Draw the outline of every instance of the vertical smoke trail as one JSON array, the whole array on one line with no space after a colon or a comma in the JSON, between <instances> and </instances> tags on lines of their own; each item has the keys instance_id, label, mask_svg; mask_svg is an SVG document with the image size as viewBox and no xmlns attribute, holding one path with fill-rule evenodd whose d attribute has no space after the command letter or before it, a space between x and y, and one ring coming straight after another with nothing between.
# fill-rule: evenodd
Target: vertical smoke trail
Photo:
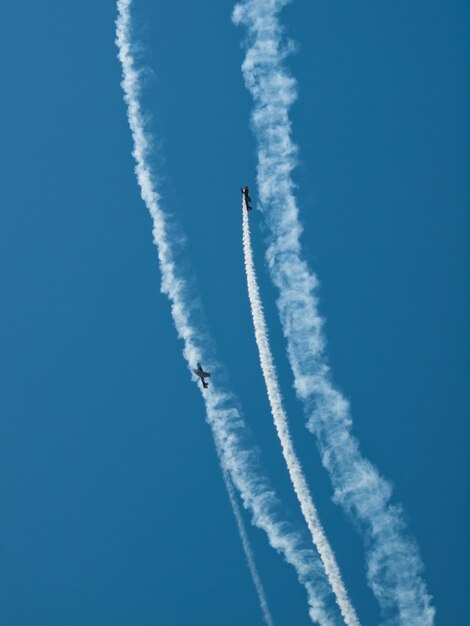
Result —
<instances>
[{"instance_id":1,"label":"vertical smoke trail","mask_svg":"<svg viewBox=\"0 0 470 626\"><path fill-rule=\"evenodd\" d=\"M318 555L306 544L301 534L280 516L280 504L260 466L257 452L252 443L245 423L238 409L235 398L227 391L212 385L202 394L205 403L207 420L211 428L222 469L228 475L240 494L245 507L251 511L253 523L266 532L270 545L284 556L285 560L294 567L300 582L306 589L311 620L323 626L333 626L336 622L333 607L325 607L325 599L330 593ZM141 108L139 97L141 86L139 70L136 66L131 39L131 24L130 7L133 0L117 0L118 16L116 22L116 43L123 76L122 85L133 142L133 155L136 163L135 170L142 197L150 213L153 223L153 235L157 250L162 279L162 292L166 294L171 304L171 313L178 336L183 342L183 354L189 370L199 361L216 375L220 368L209 352L210 341L193 320L194 310L198 308L188 294L187 282L177 269L173 240L169 233L167 219L160 207L160 200L150 162L152 151Z\"/></svg>"},{"instance_id":2,"label":"vertical smoke trail","mask_svg":"<svg viewBox=\"0 0 470 626\"><path fill-rule=\"evenodd\" d=\"M350 602L333 552L324 531L307 485L300 462L296 454L290 433L287 417L283 405L275 367L269 343L268 332L259 291L253 257L247 206L244 198L242 205L243 227L243 250L249 298L260 362L275 425L290 478L301 507L302 512L312 537L313 542L318 551L345 622L348 626L359 626L359 622L354 609Z\"/></svg>"},{"instance_id":3,"label":"vertical smoke trail","mask_svg":"<svg viewBox=\"0 0 470 626\"><path fill-rule=\"evenodd\" d=\"M264 588L256 564L239 506L237 502L232 482L226 471L223 471L223 475L224 481L236 522L240 538L248 566L258 598L263 616L265 622L267 626L274 626L272 617L267 600Z\"/></svg>"},{"instance_id":4,"label":"vertical smoke trail","mask_svg":"<svg viewBox=\"0 0 470 626\"><path fill-rule=\"evenodd\" d=\"M292 175L296 162L297 147L292 140L289 110L296 97L296 82L285 69L283 61L290 51L290 46L283 44L278 14L289 0L245 0L234 8L233 18L235 23L243 23L248 29L248 46L242 69L246 85L254 100L252 124L258 145L258 182L260 199L271 235L267 259L272 280L279 290L278 306L297 393L304 403L308 417L307 426L316 436L323 464L330 474L336 503L341 504L363 534L367 550L367 569L368 581L389 623L419 626L430 626L434 621L434 610L422 576L423 568L417 546L407 530L401 508L391 503L391 488L374 466L361 455L357 441L351 432L351 418L347 400L334 388L324 353L325 343L315 290L319 282L302 258L300 239L302 228L299 222Z\"/></svg>"}]
</instances>

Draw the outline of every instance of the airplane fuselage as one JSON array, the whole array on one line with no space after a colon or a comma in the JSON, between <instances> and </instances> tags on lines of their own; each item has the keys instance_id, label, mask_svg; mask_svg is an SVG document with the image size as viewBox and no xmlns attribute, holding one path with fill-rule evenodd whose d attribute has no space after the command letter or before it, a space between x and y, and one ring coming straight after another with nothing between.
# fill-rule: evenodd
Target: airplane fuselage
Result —
<instances>
[{"instance_id":1,"label":"airplane fuselage","mask_svg":"<svg viewBox=\"0 0 470 626\"><path fill-rule=\"evenodd\" d=\"M240 189L244 199L245 205L247 211L251 211L252 210L251 203L251 199L249 196L249 189L247 185L244 185L246 186Z\"/></svg>"},{"instance_id":2,"label":"airplane fuselage","mask_svg":"<svg viewBox=\"0 0 470 626\"><path fill-rule=\"evenodd\" d=\"M197 369L193 369L193 372L200 378L203 388L207 389L209 385L208 384L205 379L205 378L210 377L210 373L209 372L205 372L200 364L201 363L197 363Z\"/></svg>"}]
</instances>

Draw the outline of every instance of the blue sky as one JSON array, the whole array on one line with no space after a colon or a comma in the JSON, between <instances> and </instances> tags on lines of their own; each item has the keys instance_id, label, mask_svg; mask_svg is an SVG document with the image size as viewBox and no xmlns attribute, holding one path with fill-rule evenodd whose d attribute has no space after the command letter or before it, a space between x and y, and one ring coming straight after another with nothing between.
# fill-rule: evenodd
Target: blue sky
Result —
<instances>
[{"instance_id":1,"label":"blue sky","mask_svg":"<svg viewBox=\"0 0 470 626\"><path fill-rule=\"evenodd\" d=\"M159 276L149 219L136 184L114 40L114 2L69 4L51 1L6 7L0 28L4 79L0 192L2 197L2 373L0 459L2 518L0 573L0 619L7 625L104 624L261 624L261 615L244 560L199 395L184 366L165 298L159 293ZM467 624L470 618L468 595L467 407L468 345L464 323L468 310L468 250L469 166L468 9L464 3L381 3L297 2L284 9L282 20L299 49L288 63L299 84L299 98L292 111L294 137L301 150L296 174L305 254L320 278L321 313L325 317L329 359L336 383L351 402L355 428L363 452L392 482L419 545L437 610L436 624ZM240 75L242 31L230 24L231 2L175 3L135 0L135 17L149 75L143 103L152 116L164 209L172 213L186 236L185 267L197 284L212 336L262 453L263 461L295 524L301 524L270 417L254 341L242 263L239 186L247 182L255 189L256 151L249 125L251 102ZM276 294L263 268L265 230L260 212L253 211L251 221L259 278L276 361L295 442L352 599L365 626L378 623L378 609L364 578L364 555L359 535L331 500L331 487L296 399L275 304ZM249 534L276 624L309 624L305 598L292 570L270 549L262 532L250 527Z\"/></svg>"}]
</instances>

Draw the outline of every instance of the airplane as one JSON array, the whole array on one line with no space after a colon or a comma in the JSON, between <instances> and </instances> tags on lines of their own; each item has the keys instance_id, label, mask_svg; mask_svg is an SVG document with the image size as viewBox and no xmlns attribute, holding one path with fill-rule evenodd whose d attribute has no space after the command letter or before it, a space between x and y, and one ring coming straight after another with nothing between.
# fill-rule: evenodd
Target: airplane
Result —
<instances>
[{"instance_id":1,"label":"airplane","mask_svg":"<svg viewBox=\"0 0 470 626\"><path fill-rule=\"evenodd\" d=\"M244 187L240 189L241 192L244 198L245 203L247 211L251 211L252 207L250 206L251 200L249 196L249 189L247 185L244 186Z\"/></svg>"},{"instance_id":2,"label":"airplane","mask_svg":"<svg viewBox=\"0 0 470 626\"><path fill-rule=\"evenodd\" d=\"M209 377L212 375L209 373L204 371L200 363L197 363L197 369L193 369L193 371L201 380L201 381L203 388L207 389L208 388L208 384L205 380L205 378Z\"/></svg>"}]
</instances>

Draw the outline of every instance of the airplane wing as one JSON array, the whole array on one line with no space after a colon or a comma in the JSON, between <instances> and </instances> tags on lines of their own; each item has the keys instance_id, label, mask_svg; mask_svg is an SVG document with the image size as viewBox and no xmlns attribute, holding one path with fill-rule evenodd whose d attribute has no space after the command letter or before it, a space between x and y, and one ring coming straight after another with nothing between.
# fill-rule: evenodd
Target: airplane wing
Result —
<instances>
[{"instance_id":1,"label":"airplane wing","mask_svg":"<svg viewBox=\"0 0 470 626\"><path fill-rule=\"evenodd\" d=\"M210 377L211 375L210 373L202 371L201 374L204 377Z\"/></svg>"}]
</instances>

